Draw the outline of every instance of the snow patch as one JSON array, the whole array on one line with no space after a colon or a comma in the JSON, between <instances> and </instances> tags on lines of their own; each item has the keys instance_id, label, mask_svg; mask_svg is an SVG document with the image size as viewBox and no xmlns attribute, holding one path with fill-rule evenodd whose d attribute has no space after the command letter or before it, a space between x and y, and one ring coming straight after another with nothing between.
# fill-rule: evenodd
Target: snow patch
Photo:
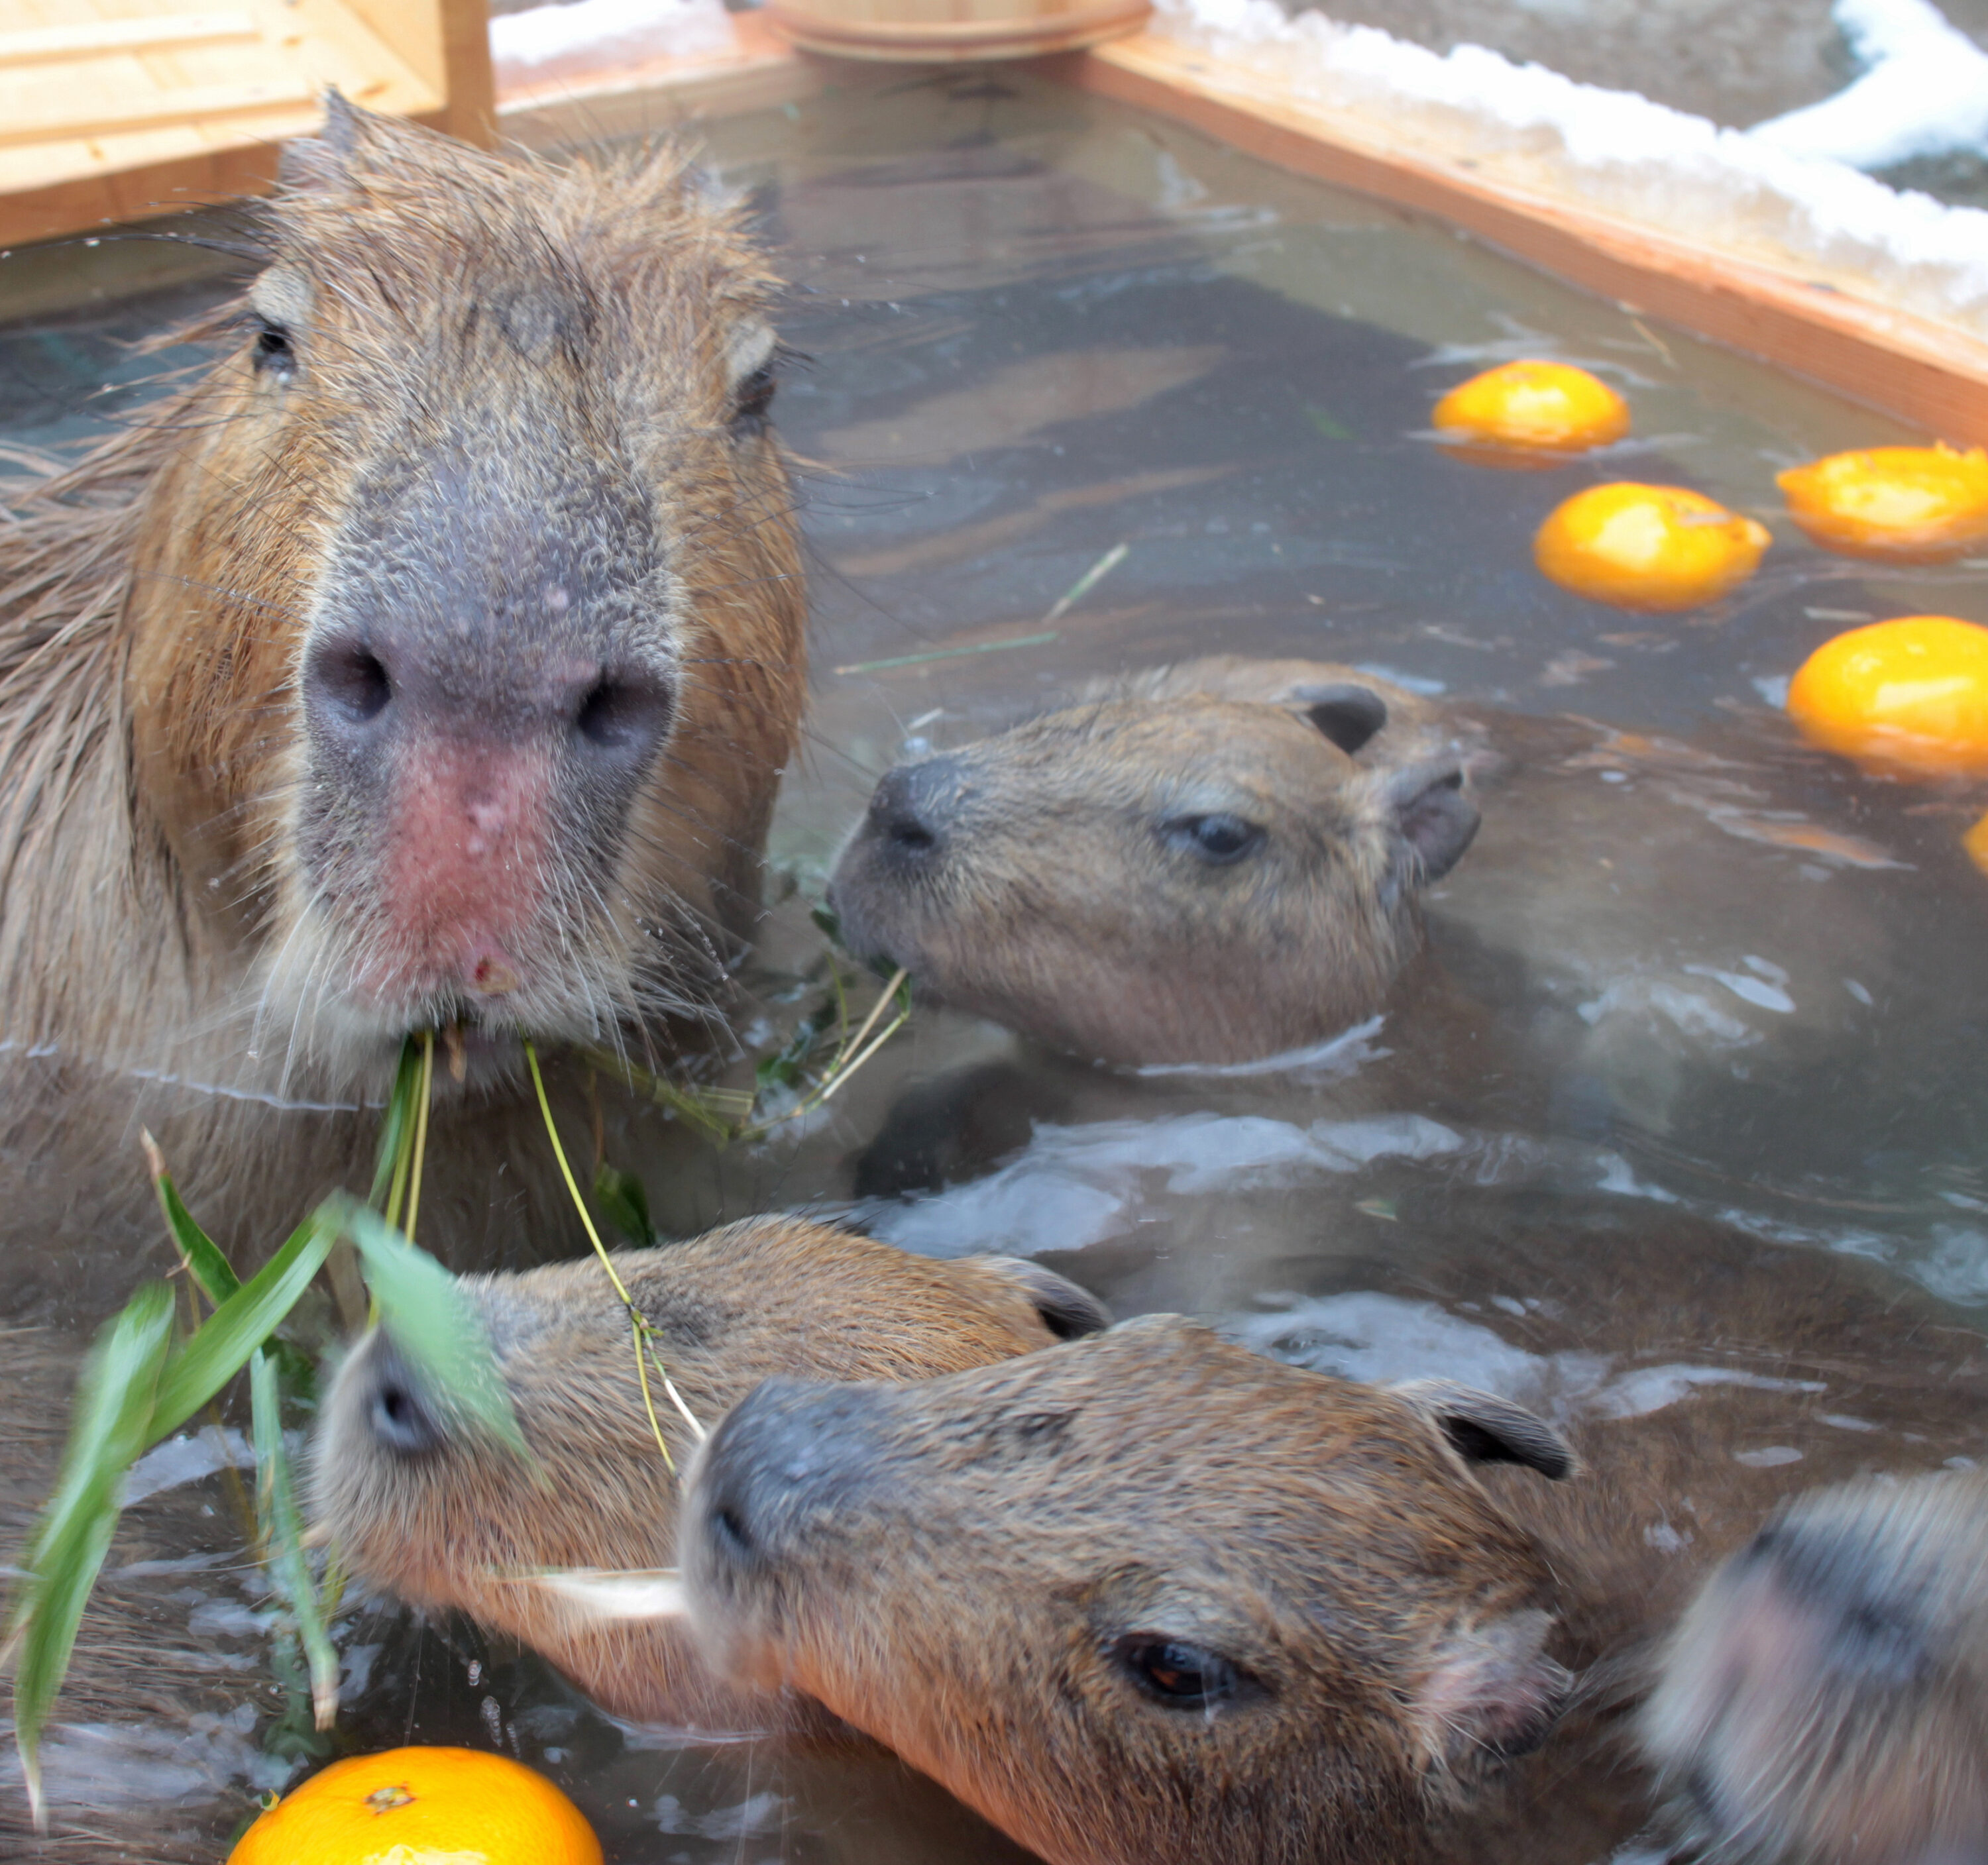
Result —
<instances>
[{"instance_id":1,"label":"snow patch","mask_svg":"<svg viewBox=\"0 0 1988 1865\"><path fill-rule=\"evenodd\" d=\"M735 49L737 38L722 0L573 0L573 3L547 5L491 19L489 42L499 91L554 82L667 57L710 56Z\"/></svg>"}]
</instances>

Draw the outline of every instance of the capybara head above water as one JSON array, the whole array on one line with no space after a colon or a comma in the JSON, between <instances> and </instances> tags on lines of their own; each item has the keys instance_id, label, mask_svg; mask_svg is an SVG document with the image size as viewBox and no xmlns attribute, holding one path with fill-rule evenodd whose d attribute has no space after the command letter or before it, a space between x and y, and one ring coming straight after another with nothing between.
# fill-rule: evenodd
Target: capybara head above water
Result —
<instances>
[{"instance_id":1,"label":"capybara head above water","mask_svg":"<svg viewBox=\"0 0 1988 1865\"><path fill-rule=\"evenodd\" d=\"M1968 1865L1988 1857L1988 1485L1977 1475L1942 1475L1902 1482L1861 1482L1798 1498L1713 1575L1667 1645L1660 1682L1643 1713L1644 1739L1687 1837L1706 1857L1743 1865Z\"/></svg>"},{"instance_id":2,"label":"capybara head above water","mask_svg":"<svg viewBox=\"0 0 1988 1865\"><path fill-rule=\"evenodd\" d=\"M309 1063L337 1092L377 1086L407 1029L456 1025L479 1032L596 1039L704 1011L756 900L757 854L801 707L803 601L786 471L768 429L776 282L740 222L671 148L571 162L489 155L333 100L323 135L289 148L281 189L258 220L266 263L244 299L195 333L229 345L208 374L80 465L37 488L28 519L0 535L0 738L21 775L0 816L11 947L61 934L35 890L79 892L99 919L131 897L129 957L85 951L88 995L113 998L129 969L153 1015L235 1032L235 1048ZM82 1049L145 1046L106 1005L93 1031L71 1002L63 1034ZM53 995L16 951L25 996Z\"/></svg>"},{"instance_id":3,"label":"capybara head above water","mask_svg":"<svg viewBox=\"0 0 1988 1865\"><path fill-rule=\"evenodd\" d=\"M1554 1585L1543 1555L1492 1505L1469 1465L1496 1458L1565 1475L1570 1455L1547 1427L1511 1404L1455 1387L1370 1388L1264 1360L1178 1319L1158 1316L1009 1363L901 1387L769 1382L734 1410L700 1453L686 1496L680 1552L697 1634L720 1670L764 1686L791 1684L925 1770L1053 1865L1293 1865L1415 1857L1437 1816L1551 1724L1568 1678L1540 1647L1553 1626Z\"/></svg>"},{"instance_id":4,"label":"capybara head above water","mask_svg":"<svg viewBox=\"0 0 1988 1865\"><path fill-rule=\"evenodd\" d=\"M1254 1059L1324 1039L1377 1010L1418 937L1415 892L1461 857L1479 819L1454 753L1401 765L1355 762L1388 725L1388 704L1377 685L1337 682L1295 707L1190 693L1103 698L886 774L837 868L830 897L852 950L908 968L923 991L1061 1049L1122 1063L1222 1063Z\"/></svg>"},{"instance_id":5,"label":"capybara head above water","mask_svg":"<svg viewBox=\"0 0 1988 1865\"><path fill-rule=\"evenodd\" d=\"M648 1569L674 1563L677 1488L656 1447L637 1373L629 1321L600 1265L590 1258L522 1272L470 1277L462 1285L485 1321L532 1459L521 1461L464 1424L413 1374L385 1332L374 1330L345 1359L325 1405L313 1470L316 1515L359 1573L416 1604L460 1609L532 1644L614 1710L634 1717L711 1722L766 1715L768 1708L711 1685L673 1624L577 1616L526 1577L543 1569ZM617 1255L617 1272L656 1334L656 1357L694 1414L708 1424L762 1379L785 1373L818 1380L909 1380L950 1373L1029 1351L1107 1325L1105 1313L1083 1291L1036 1265L1002 1259L931 1259L803 1220L759 1218L665 1248ZM650 1381L659 1421L680 1469L693 1445L651 1367Z\"/></svg>"}]
</instances>

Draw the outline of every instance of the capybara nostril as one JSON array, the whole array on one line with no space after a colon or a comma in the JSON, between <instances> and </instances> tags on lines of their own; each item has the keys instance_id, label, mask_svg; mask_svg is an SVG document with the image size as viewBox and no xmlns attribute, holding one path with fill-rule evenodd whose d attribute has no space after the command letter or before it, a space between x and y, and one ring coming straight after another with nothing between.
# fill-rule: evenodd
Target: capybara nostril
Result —
<instances>
[{"instance_id":1,"label":"capybara nostril","mask_svg":"<svg viewBox=\"0 0 1988 1865\"><path fill-rule=\"evenodd\" d=\"M959 761L948 755L892 769L879 782L869 808L867 826L891 861L907 872L929 863L943 848L948 817L958 797L960 774Z\"/></svg>"},{"instance_id":2,"label":"capybara nostril","mask_svg":"<svg viewBox=\"0 0 1988 1865\"><path fill-rule=\"evenodd\" d=\"M411 1367L386 1335L377 1335L368 1351L367 1372L369 1384L363 1412L367 1426L380 1445L397 1458L412 1459L431 1455L444 1447L448 1439L445 1427Z\"/></svg>"},{"instance_id":3,"label":"capybara nostril","mask_svg":"<svg viewBox=\"0 0 1988 1865\"><path fill-rule=\"evenodd\" d=\"M627 759L646 759L668 734L673 710L672 693L667 682L645 671L605 671L583 691L573 724L579 737L595 750Z\"/></svg>"},{"instance_id":4,"label":"capybara nostril","mask_svg":"<svg viewBox=\"0 0 1988 1865\"><path fill-rule=\"evenodd\" d=\"M368 728L385 712L394 698L394 684L388 667L366 640L350 637L324 640L315 645L308 661L303 687L306 714L314 725L331 728L334 734Z\"/></svg>"}]
</instances>

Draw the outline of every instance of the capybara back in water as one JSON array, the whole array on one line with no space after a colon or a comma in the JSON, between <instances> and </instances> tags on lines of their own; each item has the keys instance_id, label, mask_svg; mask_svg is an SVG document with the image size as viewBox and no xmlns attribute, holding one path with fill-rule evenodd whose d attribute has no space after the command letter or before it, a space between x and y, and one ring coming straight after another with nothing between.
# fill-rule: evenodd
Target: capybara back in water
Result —
<instances>
[{"instance_id":1,"label":"capybara back in water","mask_svg":"<svg viewBox=\"0 0 1988 1865\"><path fill-rule=\"evenodd\" d=\"M1222 1063L1252 1059L1323 1040L1378 1009L1418 939L1415 890L1454 865L1475 833L1478 813L1462 791L1465 763L1425 702L1348 670L1325 667L1272 701L1238 696L1244 663L1220 662L1142 677L1085 703L886 774L837 866L830 897L852 950L908 968L922 991L1060 1049L1122 1063Z\"/></svg>"},{"instance_id":2,"label":"capybara back in water","mask_svg":"<svg viewBox=\"0 0 1988 1865\"><path fill-rule=\"evenodd\" d=\"M715 1686L673 1623L589 1617L532 1586L526 1576L545 1568L650 1569L674 1563L677 1487L657 1449L634 1366L628 1319L600 1267L590 1259L516 1274L469 1277L462 1286L485 1323L534 1463L519 1461L455 1419L411 1372L384 1333L370 1334L341 1367L325 1407L313 1470L316 1515L360 1573L419 1605L461 1609L536 1646L617 1714L735 1727L777 1715L777 1701ZM1104 1311L1079 1289L1033 1264L996 1258L935 1262L800 1219L749 1219L691 1242L614 1259L634 1300L658 1333L659 1359L694 1414L708 1424L769 1375L898 1380L923 1378L1028 1352L1107 1324ZM657 1389L658 1417L680 1468L695 1445L686 1426Z\"/></svg>"},{"instance_id":3,"label":"capybara back in water","mask_svg":"<svg viewBox=\"0 0 1988 1865\"><path fill-rule=\"evenodd\" d=\"M708 1016L756 908L759 851L802 706L803 601L786 469L767 426L776 282L740 222L671 149L553 164L480 153L333 100L323 134L286 152L282 188L259 219L263 269L246 295L188 334L226 346L209 370L74 466L7 488L0 539L0 1039L94 1068L213 1084L245 1107L260 1096L344 1105L378 1100L407 1031L455 1029L471 1084L516 1079L519 1036L667 1049L670 1019Z\"/></svg>"}]
</instances>

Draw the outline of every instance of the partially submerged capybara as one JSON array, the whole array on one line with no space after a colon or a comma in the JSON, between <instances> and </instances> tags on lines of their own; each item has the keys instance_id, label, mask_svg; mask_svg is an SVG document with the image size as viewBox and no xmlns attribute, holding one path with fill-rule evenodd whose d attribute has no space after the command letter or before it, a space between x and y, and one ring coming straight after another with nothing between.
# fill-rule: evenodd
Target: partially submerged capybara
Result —
<instances>
[{"instance_id":1,"label":"partially submerged capybara","mask_svg":"<svg viewBox=\"0 0 1988 1865\"><path fill-rule=\"evenodd\" d=\"M1584 1272L1515 1282L1507 1326L1534 1349L1532 1399L1563 1425L1446 1382L1368 1386L1260 1357L1181 1319L1154 1316L1020 1360L902 1387L773 1380L736 1407L701 1452L686 1501L681 1551L694 1624L717 1664L745 1680L795 1685L925 1769L1053 1865L1591 1858L1626 1840L1648 1809L1622 1714L1643 1692L1650 1646L1707 1560L1743 1542L1790 1492L1913 1454L1913 1441L1982 1438L1982 1340L1866 1266L1730 1238L1679 1218L1596 1242ZM1922 1705L1954 1746L1976 1743L1987 1708L1971 1664L1940 1668ZM1856 1633L1929 1678L1944 1617L1900 1609ZM1923 1573L1906 1559L1861 1564L1875 1590L1923 1591ZM1862 1732L1910 1769L1919 1724L1903 1718ZM1929 1548L1936 1564L1980 1566L1979 1542L1950 1533ZM1495 1792L1507 1758L1547 1737L1545 1752ZM1934 1801L1969 1790L1960 1782L1915 1776ZM1830 1860L1925 1860L1843 1846Z\"/></svg>"},{"instance_id":2,"label":"partially submerged capybara","mask_svg":"<svg viewBox=\"0 0 1988 1865\"><path fill-rule=\"evenodd\" d=\"M636 1372L629 1321L599 1264L587 1259L516 1274L466 1278L463 1286L487 1328L532 1460L519 1461L462 1422L411 1371L385 1332L370 1333L343 1363L325 1407L312 1477L316 1516L360 1575L421 1607L458 1608L535 1646L617 1714L734 1728L780 1718L781 1705L713 1685L672 1621L603 1617L533 1583L545 1569L653 1569L674 1563L677 1487L655 1444ZM798 1218L746 1220L688 1242L614 1259L632 1298L656 1332L658 1359L695 1417L713 1424L736 1399L770 1375L895 1380L926 1377L1017 1355L1105 1325L1104 1312L1079 1289L1033 1264L999 1258L936 1262ZM651 1369L658 1421L680 1467L695 1443Z\"/></svg>"},{"instance_id":3,"label":"partially submerged capybara","mask_svg":"<svg viewBox=\"0 0 1988 1865\"><path fill-rule=\"evenodd\" d=\"M13 1057L55 1057L64 1091L161 1083L212 1108L212 1131L169 1154L262 1188L323 1173L299 1133L317 1115L378 1103L407 1032L445 1030L458 1076L505 1093L522 1081L519 1036L667 1056L674 1024L711 1016L756 910L762 834L803 705L804 602L787 474L769 426L775 280L742 225L673 148L551 163L479 152L332 99L324 132L287 149L280 191L252 223L263 269L246 295L180 335L225 347L214 365L78 461L8 485L0 517L0 1036ZM0 1134L49 1118L45 1073L0 1107Z\"/></svg>"},{"instance_id":4,"label":"partially submerged capybara","mask_svg":"<svg viewBox=\"0 0 1988 1865\"><path fill-rule=\"evenodd\" d=\"M1952 1472L1898 1483L1871 1479L1798 1498L1713 1576L1667 1645L1659 1683L1642 1715L1643 1736L1682 1836L1697 1852L1743 1865L1963 1865L1988 1857L1988 1484L1978 1472Z\"/></svg>"},{"instance_id":5,"label":"partially submerged capybara","mask_svg":"<svg viewBox=\"0 0 1988 1865\"><path fill-rule=\"evenodd\" d=\"M1273 701L1229 696L1249 684L1222 676L1249 664L1215 662L1202 691L1192 667L1144 677L989 739L892 770L883 779L835 871L830 899L853 951L908 968L921 991L1063 1050L1128 1064L1242 1061L1320 1042L1378 1009L1418 938L1417 889L1449 871L1469 846L1479 816L1464 791L1465 760L1432 707L1351 670L1318 666L1279 688Z\"/></svg>"}]
</instances>

